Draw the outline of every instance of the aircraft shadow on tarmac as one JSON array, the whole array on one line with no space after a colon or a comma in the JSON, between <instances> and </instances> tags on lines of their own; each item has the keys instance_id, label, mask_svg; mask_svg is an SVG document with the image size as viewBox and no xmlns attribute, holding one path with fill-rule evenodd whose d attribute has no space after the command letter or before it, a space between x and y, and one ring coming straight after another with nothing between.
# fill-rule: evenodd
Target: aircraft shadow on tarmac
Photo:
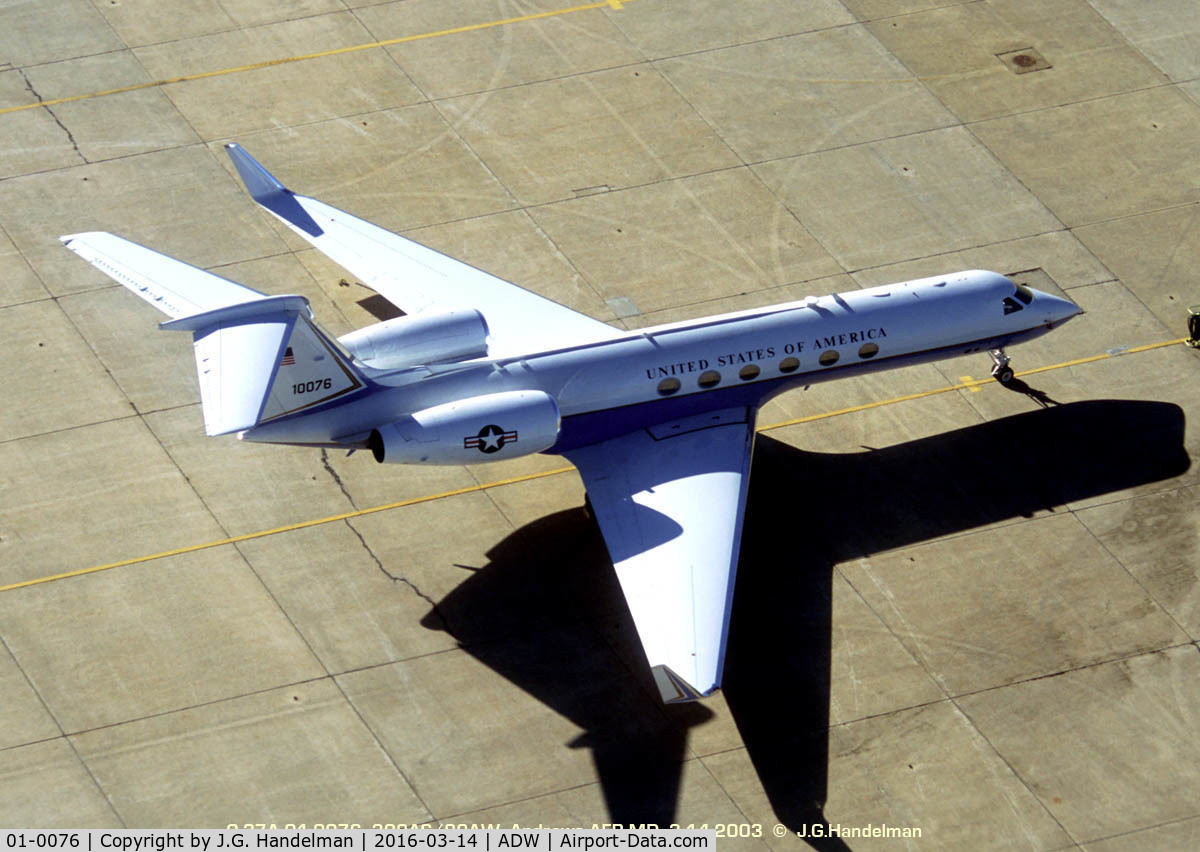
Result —
<instances>
[{"instance_id":1,"label":"aircraft shadow on tarmac","mask_svg":"<svg viewBox=\"0 0 1200 852\"><path fill-rule=\"evenodd\" d=\"M827 784L833 566L842 561L1021 516L1074 501L1179 475L1191 464L1183 445L1185 418L1179 406L1162 402L1092 401L1054 406L882 449L846 454L809 453L760 434L755 453L722 692L777 819L794 830L822 823ZM586 731L568 746L590 748L612 823L671 825L675 815L689 728L713 717L703 703L663 706L659 702L599 531L580 509L551 514L516 531L488 553L491 563L473 572L421 622L430 629L449 629L466 651ZM808 840L818 849L848 849L843 840Z\"/></svg>"}]
</instances>

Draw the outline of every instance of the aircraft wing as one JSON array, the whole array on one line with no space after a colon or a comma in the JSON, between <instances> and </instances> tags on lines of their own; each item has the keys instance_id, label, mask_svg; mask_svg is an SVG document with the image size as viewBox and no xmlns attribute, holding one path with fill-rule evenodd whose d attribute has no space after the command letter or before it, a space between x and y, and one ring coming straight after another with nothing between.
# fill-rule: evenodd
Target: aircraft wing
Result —
<instances>
[{"instance_id":1,"label":"aircraft wing","mask_svg":"<svg viewBox=\"0 0 1200 852\"><path fill-rule=\"evenodd\" d=\"M621 331L487 273L320 202L291 192L235 142L225 146L252 198L308 242L407 313L458 308L477 309L485 316L489 329L489 357L500 358L618 337Z\"/></svg>"},{"instance_id":2,"label":"aircraft wing","mask_svg":"<svg viewBox=\"0 0 1200 852\"><path fill-rule=\"evenodd\" d=\"M743 407L712 412L637 431L567 453L580 472L661 696L668 703L698 699L720 686L754 438L754 411Z\"/></svg>"},{"instance_id":3,"label":"aircraft wing","mask_svg":"<svg viewBox=\"0 0 1200 852\"><path fill-rule=\"evenodd\" d=\"M265 298L264 294L114 235L102 232L90 232L61 236L60 240L72 251L167 315L178 318L249 301Z\"/></svg>"}]
</instances>

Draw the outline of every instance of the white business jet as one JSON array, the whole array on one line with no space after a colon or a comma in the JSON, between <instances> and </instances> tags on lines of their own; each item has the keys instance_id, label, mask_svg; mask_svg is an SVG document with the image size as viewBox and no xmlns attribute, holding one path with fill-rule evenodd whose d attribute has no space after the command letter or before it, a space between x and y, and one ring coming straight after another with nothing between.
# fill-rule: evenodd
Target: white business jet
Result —
<instances>
[{"instance_id":1,"label":"white business jet","mask_svg":"<svg viewBox=\"0 0 1200 852\"><path fill-rule=\"evenodd\" d=\"M170 317L160 328L192 332L207 434L237 433L245 441L370 450L379 463L464 465L537 453L562 454L579 469L663 701L700 699L720 686L758 407L788 388L975 352L989 352L998 381L1013 379L1005 347L1046 333L1081 312L1075 304L987 271L968 271L632 331L621 331L308 197L294 195L235 143L226 147L253 200L407 314L332 339L317 326L305 296L268 296L110 234L95 232L61 237L66 246Z\"/></svg>"}]
</instances>

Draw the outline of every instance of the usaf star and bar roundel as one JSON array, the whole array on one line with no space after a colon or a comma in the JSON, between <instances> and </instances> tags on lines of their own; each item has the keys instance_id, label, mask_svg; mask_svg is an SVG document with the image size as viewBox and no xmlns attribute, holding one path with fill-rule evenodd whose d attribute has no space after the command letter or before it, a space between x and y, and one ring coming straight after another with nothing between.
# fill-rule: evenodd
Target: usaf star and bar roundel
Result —
<instances>
[{"instance_id":1,"label":"usaf star and bar roundel","mask_svg":"<svg viewBox=\"0 0 1200 852\"><path fill-rule=\"evenodd\" d=\"M495 424L485 425L475 436L464 437L464 448L477 448L482 452L488 454L497 452L507 444L518 442L518 431L507 431Z\"/></svg>"}]
</instances>

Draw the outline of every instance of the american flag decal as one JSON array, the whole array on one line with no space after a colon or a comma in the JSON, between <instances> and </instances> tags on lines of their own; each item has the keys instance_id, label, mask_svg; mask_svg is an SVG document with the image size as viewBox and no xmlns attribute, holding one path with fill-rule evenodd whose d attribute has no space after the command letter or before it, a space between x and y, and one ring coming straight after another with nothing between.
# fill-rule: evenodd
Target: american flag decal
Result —
<instances>
[{"instance_id":1,"label":"american flag decal","mask_svg":"<svg viewBox=\"0 0 1200 852\"><path fill-rule=\"evenodd\" d=\"M287 347L280 363L281 366L289 366L294 365L295 361L292 347Z\"/></svg>"}]
</instances>

